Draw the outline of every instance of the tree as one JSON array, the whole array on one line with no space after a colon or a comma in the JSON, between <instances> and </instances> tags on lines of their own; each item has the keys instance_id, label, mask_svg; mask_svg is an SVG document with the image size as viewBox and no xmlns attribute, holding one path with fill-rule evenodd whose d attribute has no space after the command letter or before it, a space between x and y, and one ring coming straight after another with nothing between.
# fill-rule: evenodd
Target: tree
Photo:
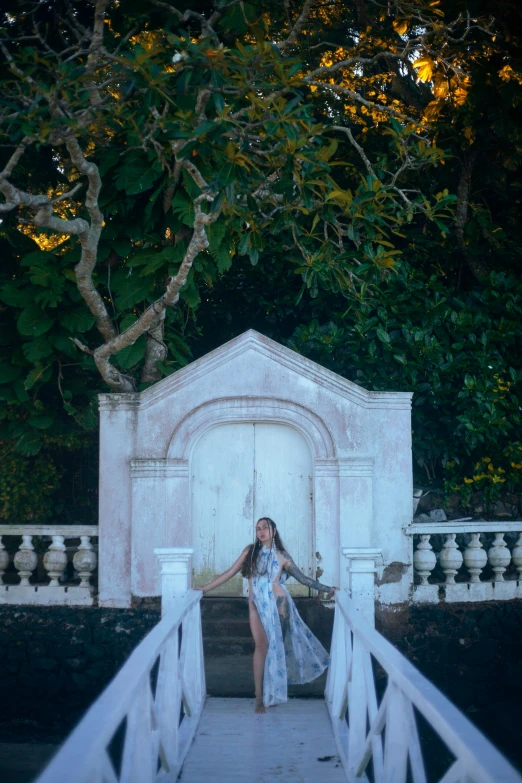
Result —
<instances>
[{"instance_id":1,"label":"tree","mask_svg":"<svg viewBox=\"0 0 522 783\"><path fill-rule=\"evenodd\" d=\"M444 158L422 116L430 70L439 56L454 95L466 85L466 72L459 58L463 42L486 29L464 14L446 25L435 4L417 0L375 8L384 36L367 31L368 12L363 3L300 4L217 2L174 6L167 4L61 2L17 3L3 14L1 39L0 106L3 160L0 188L4 196L2 232L9 262L0 296L7 335L0 377L10 412L1 435L10 454L34 455L77 432L58 411L60 407L82 428L95 424L94 396L100 387L92 370L96 367L112 391L135 391L188 361L187 336L199 330L193 316L203 293L216 286L238 256L248 257L251 265L278 271L271 281L275 295L289 275L301 283L297 295L308 308L322 290L356 303L372 294L393 272L416 216L446 233L453 198L444 188L425 192L421 176ZM283 270L269 259L284 251Z\"/></svg>"},{"instance_id":2,"label":"tree","mask_svg":"<svg viewBox=\"0 0 522 783\"><path fill-rule=\"evenodd\" d=\"M421 485L447 490L461 498L461 513L468 509L473 495L477 506L490 502L490 514L496 514L494 500L507 496L510 506L517 505L522 491L521 394L522 367L521 342L521 177L520 142L522 86L519 7L511 2L494 4L485 2L444 4L444 11L453 19L467 4L474 16L491 20L476 26L472 37L452 50L466 75L459 83L441 80L446 64L431 52L427 81L414 80L409 74L392 75L389 90L404 109L424 117L445 154L444 165L422 170L424 191L457 193L456 222L443 235L421 215L403 230L404 238L395 242L401 252L393 273L373 287L362 300L319 290L317 297L295 306L300 287L275 252L268 263L252 269L240 263L205 293L206 305L197 316L202 335L194 345L199 356L250 325L371 390L413 390L413 439L415 480ZM355 41L363 33L369 48L385 38L392 46L396 33L391 20L376 4L367 4L362 22L355 6L337 27L350 30ZM374 159L381 152L383 136L366 115L356 114L367 154ZM356 74L361 86L374 93L385 66ZM330 37L334 58L342 59L339 38ZM285 281L274 297L271 281L275 277ZM417 185L412 171L409 180Z\"/></svg>"},{"instance_id":3,"label":"tree","mask_svg":"<svg viewBox=\"0 0 522 783\"><path fill-rule=\"evenodd\" d=\"M278 234L300 255L306 284L315 289L315 280L346 287L363 278L368 261L379 268L392 267L395 250L388 239L390 227L421 210L431 217L446 211L448 196L430 203L419 191L405 188L399 180L403 173L439 159L441 153L421 137L415 122L394 107L366 100L363 95L335 81L337 73L369 61L362 53L337 63L306 70L291 52L309 17L313 2L306 2L274 44L267 42L275 24L253 4L220 3L207 14L191 9L182 12L166 3L153 2L161 11L139 36L119 7L100 0L85 20L85 8L63 5L63 17L55 3L32 5L21 21L23 35L8 35L0 46L11 77L3 81L3 138L18 141L1 174L4 213L21 207L38 228L77 238L82 251L75 269L76 285L104 342L92 350L75 336L75 345L91 355L105 382L116 391L134 391L136 381L109 360L144 335L147 339L141 382L158 379L157 363L167 357L162 332L166 309L176 304L197 256L213 245L227 267L226 250L212 237L226 234L256 263L267 233ZM175 238L164 257L177 267L160 294L120 333L107 306L107 297L93 279L105 223L100 206L102 178L109 171L118 187L131 197L152 190L148 201L162 199L163 211L178 214L177 226L165 228ZM333 122L316 123L305 89L345 95L364 108L374 106L392 120L393 154L400 166L391 172L384 157L374 168L337 108ZM14 184L16 168L28 148L50 149L69 185L61 193L34 193ZM365 177L354 193L342 187L332 174L338 134L344 134L362 161ZM381 52L379 56L404 62L428 35L427 31L397 52ZM136 246L124 263L151 269L151 256L135 256ZM226 45L237 28L245 42ZM59 204L68 204L68 216L58 214ZM52 13L58 25L48 24Z\"/></svg>"}]
</instances>

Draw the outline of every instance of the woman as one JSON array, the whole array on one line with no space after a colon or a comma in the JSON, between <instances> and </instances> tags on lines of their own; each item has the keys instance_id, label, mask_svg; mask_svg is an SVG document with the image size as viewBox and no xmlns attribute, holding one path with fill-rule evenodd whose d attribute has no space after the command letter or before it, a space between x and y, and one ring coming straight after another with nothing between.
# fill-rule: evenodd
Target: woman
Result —
<instances>
[{"instance_id":1,"label":"woman","mask_svg":"<svg viewBox=\"0 0 522 783\"><path fill-rule=\"evenodd\" d=\"M274 706L287 700L287 684L297 683L302 684L317 678L329 664L329 655L302 620L285 585L288 574L303 584L319 591L328 593L328 599L334 595L334 589L304 575L297 567L285 549L274 522L269 517L263 517L256 523L256 542L246 547L240 556L230 568L203 588L203 594L223 584L239 572L249 580L249 619L255 646L253 663L255 688L255 713L266 713L266 706Z\"/></svg>"}]
</instances>

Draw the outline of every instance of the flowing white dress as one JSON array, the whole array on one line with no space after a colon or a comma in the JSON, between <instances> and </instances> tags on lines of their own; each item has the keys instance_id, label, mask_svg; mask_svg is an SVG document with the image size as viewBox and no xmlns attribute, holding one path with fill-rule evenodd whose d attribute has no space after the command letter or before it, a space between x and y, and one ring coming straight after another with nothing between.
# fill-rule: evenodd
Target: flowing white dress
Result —
<instances>
[{"instance_id":1,"label":"flowing white dress","mask_svg":"<svg viewBox=\"0 0 522 783\"><path fill-rule=\"evenodd\" d=\"M258 555L257 564L257 573L252 576L252 593L250 597L258 612L268 640L268 648L265 662L263 686L263 700L265 707L287 701L287 684L304 684L317 678L330 663L330 657L322 645L302 620L285 585L287 574L278 560L276 550L263 547ZM276 600L279 595L284 595L288 601L289 617L288 630L284 638Z\"/></svg>"}]
</instances>

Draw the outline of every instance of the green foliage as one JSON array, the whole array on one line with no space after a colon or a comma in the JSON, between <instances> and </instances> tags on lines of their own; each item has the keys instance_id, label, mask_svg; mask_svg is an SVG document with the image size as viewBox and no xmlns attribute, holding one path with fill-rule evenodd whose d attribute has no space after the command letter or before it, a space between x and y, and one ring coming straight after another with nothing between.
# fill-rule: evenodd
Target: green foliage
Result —
<instances>
[{"instance_id":1,"label":"green foliage","mask_svg":"<svg viewBox=\"0 0 522 783\"><path fill-rule=\"evenodd\" d=\"M377 50L393 51L404 35L419 33L394 11L372 17L370 25L347 3L314 10L301 51L284 56L273 44L287 23L282 7L246 2L229 7L219 21L220 46L177 23L173 16L132 3L111 7L106 43L109 50L121 45L119 56L101 76L112 81L106 107L87 128L68 121L104 179L100 199L104 222L94 281L120 333L165 291L166 280L178 272L194 226L194 200L202 190L185 169L172 193L172 143L180 143L178 159L194 163L216 196L211 208L221 215L208 229L209 247L196 257L176 310L167 311L164 340L170 352L159 368L163 376L252 325L369 389L414 391L414 449L417 478L423 483L466 491L470 486L521 489L517 431L520 427L520 206L520 84L502 68L516 60L517 36L511 35L509 52L487 36L458 50L472 74L463 96L455 84L441 90L441 63L429 58L408 75L391 74L387 58L345 75L345 83L376 101L378 92L409 116L429 115L438 146L419 138L417 125L361 108L358 104L309 90L302 80L307 69L321 65L325 49L314 45L326 39L339 47L336 59L354 51L373 58ZM7 412L0 421L3 458L0 513L6 519L43 519L67 514L63 496L74 483L69 463L80 452L88 454L95 440L97 392L104 390L91 357L80 352L71 337L95 347L100 341L95 322L77 290L74 268L80 259L76 240L34 232L31 240L15 214L6 214L0 227L3 266L0 279L0 397ZM26 152L16 172L18 185L34 192L62 192L69 187L70 165L62 160L59 167L49 139L65 118L50 117L46 101L36 96L52 90L77 111L87 104L86 78L81 61L58 64L34 42L16 48L17 63L30 69L36 82L19 86L33 108L11 121L3 141L14 145L27 133L38 135L38 143ZM452 224L463 161L473 145L479 149L462 246L454 241ZM146 352L144 336L113 358L115 365L138 378ZM371 174L346 136L331 130L336 123L349 127L373 163ZM87 216L81 200L63 203L62 217ZM205 119L198 118L197 95L203 89L210 90ZM488 266L488 274L479 281L470 274L473 260ZM257 124L257 142L250 138L242 118ZM54 24L52 4L42 4L39 12ZM92 498L76 506L80 515L92 513ZM95 478L94 460L75 471ZM395 185L412 189L411 202L398 196ZM393 178L406 156L414 167ZM87 23L88 7L78 3L78 18ZM18 32L34 33L20 14ZM0 82L12 86L13 75L3 70ZM123 40L135 24L142 34ZM486 457L494 468L476 469ZM412 3L423 12L436 4Z\"/></svg>"}]
</instances>

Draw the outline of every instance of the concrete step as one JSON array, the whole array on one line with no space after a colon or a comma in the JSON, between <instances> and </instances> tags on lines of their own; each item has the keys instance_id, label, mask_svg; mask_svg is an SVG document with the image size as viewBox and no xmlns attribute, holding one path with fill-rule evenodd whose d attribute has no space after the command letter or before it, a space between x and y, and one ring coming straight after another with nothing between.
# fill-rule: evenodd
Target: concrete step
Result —
<instances>
[{"instance_id":1,"label":"concrete step","mask_svg":"<svg viewBox=\"0 0 522 783\"><path fill-rule=\"evenodd\" d=\"M229 637L203 638L203 643L204 655L209 658L218 657L233 657L243 655L251 655L254 651L254 641L252 637Z\"/></svg>"},{"instance_id":2,"label":"concrete step","mask_svg":"<svg viewBox=\"0 0 522 783\"><path fill-rule=\"evenodd\" d=\"M207 620L233 620L240 619L248 622L248 607L246 599L241 597L233 597L227 598L215 597L204 597L201 602L201 612L203 623Z\"/></svg>"},{"instance_id":3,"label":"concrete step","mask_svg":"<svg viewBox=\"0 0 522 783\"><path fill-rule=\"evenodd\" d=\"M202 624L203 639L212 639L228 637L251 637L250 623L241 619L231 620L217 620L204 620Z\"/></svg>"}]
</instances>

